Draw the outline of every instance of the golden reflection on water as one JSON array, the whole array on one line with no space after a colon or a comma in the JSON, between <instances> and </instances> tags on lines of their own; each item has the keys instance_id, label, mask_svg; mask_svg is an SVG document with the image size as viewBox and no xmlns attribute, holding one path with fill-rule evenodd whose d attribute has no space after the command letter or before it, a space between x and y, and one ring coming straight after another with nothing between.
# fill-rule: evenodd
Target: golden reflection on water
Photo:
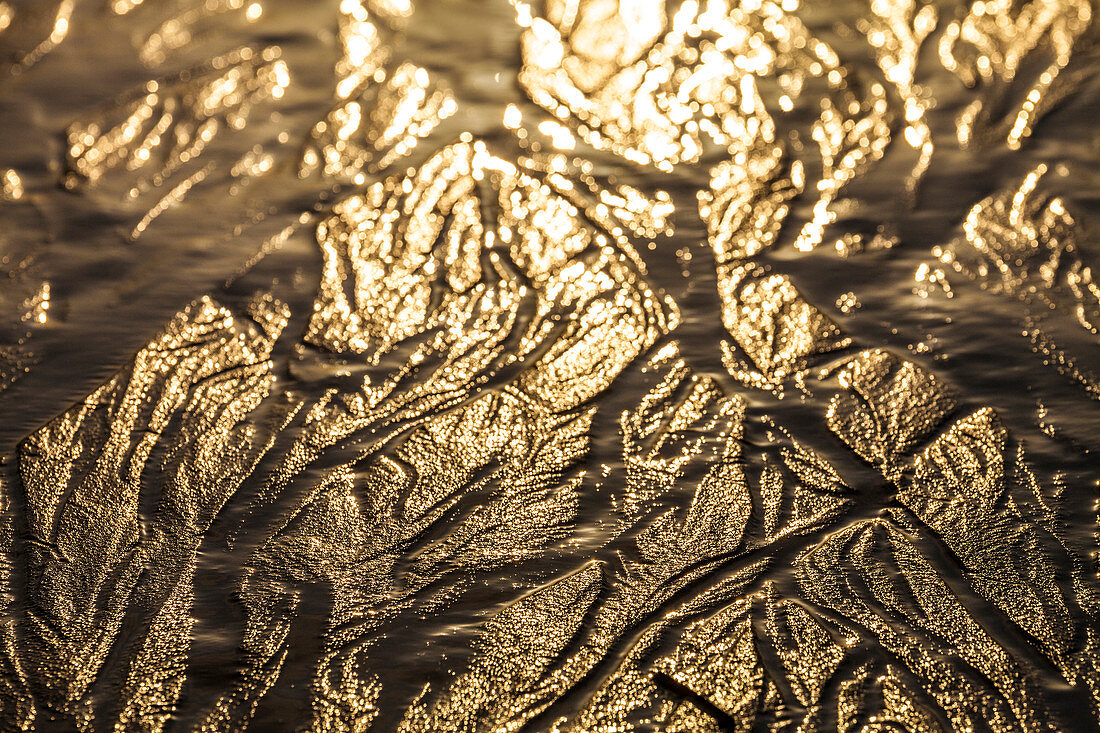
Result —
<instances>
[{"instance_id":1,"label":"golden reflection on water","mask_svg":"<svg viewBox=\"0 0 1100 733\"><path fill-rule=\"evenodd\" d=\"M777 78L783 93L780 105L791 105L808 76L829 76L831 81L840 81L835 52L809 34L790 9L770 1L731 7L722 1L682 3L677 9L660 0L627 3L556 0L546 3L545 16L536 16L525 2L515 0L520 24L524 26L521 81L534 101L562 119L574 120L582 136L595 147L609 149L634 162L669 170L677 163L698 161L708 140L723 145L755 132L762 106L756 88L756 77Z\"/></svg>"},{"instance_id":2,"label":"golden reflection on water","mask_svg":"<svg viewBox=\"0 0 1100 733\"><path fill-rule=\"evenodd\" d=\"M1002 0L979 0L971 5L964 19L950 23L940 41L939 54L943 66L957 75L969 86L988 89L969 105L958 118L958 140L964 145L979 137L1001 136L1009 149L1019 149L1023 139L1030 135L1037 119L1082 82L1082 69L1066 72L1074 60L1074 51L1089 44L1085 36L1092 20L1093 5L1082 0L1076 2L1040 0L1018 3ZM1016 78L1022 66L1033 57L1041 57L1045 46L1054 58L1041 72L1036 80ZM1021 104L1002 118L998 118L999 109L1017 84L1030 85Z\"/></svg>"},{"instance_id":3,"label":"golden reflection on water","mask_svg":"<svg viewBox=\"0 0 1100 733\"><path fill-rule=\"evenodd\" d=\"M925 361L885 348L866 318L879 304L833 286L825 264L906 263L904 293L926 305L963 299L963 278L1028 307L1024 333L1049 364L1100 399L1100 384L1053 340L1060 319L1095 337L1100 305L1075 204L1053 192L1056 162L1030 164L1014 184L966 201L956 228L913 269L890 213L860 202L887 177L913 208L940 155L994 146L1018 153L1045 114L1085 81L1093 8L1083 0L979 1L954 9L918 0L871 0L843 34L828 31L816 6L791 0L511 0L506 10L513 55L491 91L440 60L440 46L469 53L459 32L424 40L424 9L407 0L342 0L329 11L327 88L304 89L291 40L257 30L283 9L278 2L114 0L86 18L70 0L43 9L0 2L6 76L25 78L85 23L142 21L130 35L146 81L60 123L61 152L50 170L79 202L120 217L133 247L168 216L259 181L312 195L241 273L314 222L319 281L304 304L278 276L248 295L197 296L102 384L21 442L0 485L5 612L0 620L0 721L12 730L395 731L1059 731L1100 720L1100 607L1090 546L1097 534L1065 507L1067 473L1045 474L1011 421ZM3 238L1 314L15 337L0 348L0 390L31 368L34 334L63 325L66 295L36 258ZM699 344L699 292L684 290L685 308L663 288L666 238L695 231L704 248L680 247L676 258L708 300L709 336ZM1 221L28 228L42 191L31 173L0 168ZM174 71L195 48L224 40L232 49ZM940 95L946 98L953 141L938 133ZM283 125L272 142L249 138L257 128ZM293 115L308 120L291 143Z\"/></svg>"}]
</instances>

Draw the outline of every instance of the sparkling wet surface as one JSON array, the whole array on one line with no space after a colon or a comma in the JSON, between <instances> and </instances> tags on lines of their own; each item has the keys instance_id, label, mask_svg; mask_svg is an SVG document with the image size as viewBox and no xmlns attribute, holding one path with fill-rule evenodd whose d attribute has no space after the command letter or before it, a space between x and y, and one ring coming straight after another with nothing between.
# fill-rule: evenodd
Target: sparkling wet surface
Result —
<instances>
[{"instance_id":1,"label":"sparkling wet surface","mask_svg":"<svg viewBox=\"0 0 1100 733\"><path fill-rule=\"evenodd\" d=\"M39 729L316 730L483 730L510 723L536 730L661 730L860 729L1094 729L1100 691L1095 559L1099 291L1091 284L1098 206L1094 8L1085 2L756 4L631 2L281 2L14 2L0 3L0 235L6 284L0 296L7 607L1 717Z\"/></svg>"}]
</instances>

